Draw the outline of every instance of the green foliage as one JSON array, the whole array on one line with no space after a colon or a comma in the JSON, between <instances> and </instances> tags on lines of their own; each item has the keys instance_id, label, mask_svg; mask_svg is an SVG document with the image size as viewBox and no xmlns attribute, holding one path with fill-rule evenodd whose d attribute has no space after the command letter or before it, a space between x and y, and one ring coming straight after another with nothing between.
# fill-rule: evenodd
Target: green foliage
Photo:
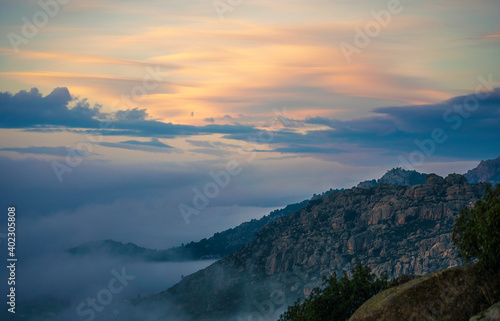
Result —
<instances>
[{"instance_id":1,"label":"green foliage","mask_svg":"<svg viewBox=\"0 0 500 321\"><path fill-rule=\"evenodd\" d=\"M500 268L500 184L493 189L490 188L487 197L476 202L473 208L467 208L462 210L455 222L453 233L453 243L459 248L459 256L469 262L476 258L478 259L478 266L482 269L496 269Z\"/></svg>"},{"instance_id":2,"label":"green foliage","mask_svg":"<svg viewBox=\"0 0 500 321\"><path fill-rule=\"evenodd\" d=\"M387 275L383 274L380 278L376 277L368 266L363 266L360 262L352 271L352 279L344 271L344 276L338 280L337 273L328 278L324 278L324 289L317 288L313 289L309 298L302 302L298 300L280 317L279 321L343 321L348 319L363 303L374 295L387 288Z\"/></svg>"}]
</instances>

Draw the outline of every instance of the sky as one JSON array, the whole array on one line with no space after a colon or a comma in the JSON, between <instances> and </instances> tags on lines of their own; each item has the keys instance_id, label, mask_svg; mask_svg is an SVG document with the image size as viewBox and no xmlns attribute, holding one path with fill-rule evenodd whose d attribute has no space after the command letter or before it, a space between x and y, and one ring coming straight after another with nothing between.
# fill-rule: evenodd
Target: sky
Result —
<instances>
[{"instance_id":1,"label":"sky","mask_svg":"<svg viewBox=\"0 0 500 321\"><path fill-rule=\"evenodd\" d=\"M333 188L349 188L366 179L380 178L388 169L399 167L443 175L466 172L484 159L498 158L500 151L500 2L496 0L369 0L241 0L193 0L171 1L147 0L0 0L0 208L16 207L17 252L24 261L20 271L22 293L31 293L25 299L49 293L62 298L70 296L76 304L104 284L113 269L120 270L123 263L112 260L84 262L66 257L64 250L82 243L110 239L159 250L195 241ZM201 269L212 261L171 265L126 265L139 278L122 296L155 293L177 282L181 275ZM0 247L6 245L6 219L0 222ZM75 320L75 311L69 311L68 319Z\"/></svg>"},{"instance_id":2,"label":"sky","mask_svg":"<svg viewBox=\"0 0 500 321\"><path fill-rule=\"evenodd\" d=\"M266 1L127 1L101 0L79 1L1 1L0 76L0 158L2 175L11 180L16 188L2 187L5 202L24 207L30 220L50 220L61 216L60 225L71 216L87 217L102 211L100 218L117 216L98 227L94 224L72 236L71 244L109 237L160 247L207 235L247 219L331 188L351 187L362 179L376 178L396 165L444 175L473 168L480 159L497 158L499 149L500 88L500 26L498 1ZM130 215L134 207L136 212L154 212L141 228L161 230L167 221L177 221L168 242L159 231L146 236L128 230L140 224L133 219L114 228L110 224L120 217ZM195 208L196 190L205 195L206 184L217 195ZM213 187L214 177L236 164L228 182ZM198 222L182 233L178 226L187 225ZM155 208L151 211L140 210L142 206Z\"/></svg>"},{"instance_id":3,"label":"sky","mask_svg":"<svg viewBox=\"0 0 500 321\"><path fill-rule=\"evenodd\" d=\"M484 159L498 158L500 151L500 2L496 0L454 0L416 1L378 0L198 1L74 0L0 1L0 191L2 208L17 206L20 251L26 255L53 254L85 242L110 239L152 248L166 248L206 237L279 208L333 188L350 188L363 180L381 177L387 170L398 166L441 175L466 172Z\"/></svg>"}]
</instances>

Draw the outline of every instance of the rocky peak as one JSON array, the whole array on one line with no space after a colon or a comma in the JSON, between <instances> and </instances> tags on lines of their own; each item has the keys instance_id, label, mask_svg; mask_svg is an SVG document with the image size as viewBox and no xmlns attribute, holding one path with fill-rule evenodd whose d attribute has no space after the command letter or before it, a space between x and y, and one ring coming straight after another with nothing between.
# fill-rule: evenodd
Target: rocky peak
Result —
<instances>
[{"instance_id":1,"label":"rocky peak","mask_svg":"<svg viewBox=\"0 0 500 321\"><path fill-rule=\"evenodd\" d=\"M479 165L475 168L469 171L464 175L469 183L479 183L483 182L490 183L494 185L500 184L500 156L499 158L483 161L485 160L481 161Z\"/></svg>"},{"instance_id":2,"label":"rocky peak","mask_svg":"<svg viewBox=\"0 0 500 321\"><path fill-rule=\"evenodd\" d=\"M376 180L375 179L362 182L357 185L357 188L369 188L374 187L381 184L388 184L404 186L412 186L420 184L424 184L426 179L426 175L418 172L414 170L406 170L402 168L395 168L386 172L380 179Z\"/></svg>"},{"instance_id":3,"label":"rocky peak","mask_svg":"<svg viewBox=\"0 0 500 321\"><path fill-rule=\"evenodd\" d=\"M445 179L448 184L453 185L462 185L467 184L467 180L463 175L457 174L449 174Z\"/></svg>"},{"instance_id":4,"label":"rocky peak","mask_svg":"<svg viewBox=\"0 0 500 321\"><path fill-rule=\"evenodd\" d=\"M442 177L437 175L438 174L428 174L426 178L425 185L445 185L447 184L446 180Z\"/></svg>"}]
</instances>

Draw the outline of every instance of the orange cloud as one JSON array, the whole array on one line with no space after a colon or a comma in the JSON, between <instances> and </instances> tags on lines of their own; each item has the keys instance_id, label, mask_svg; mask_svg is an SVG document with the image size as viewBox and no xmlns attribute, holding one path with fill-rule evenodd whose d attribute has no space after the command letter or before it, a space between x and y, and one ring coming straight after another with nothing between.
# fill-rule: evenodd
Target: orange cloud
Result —
<instances>
[{"instance_id":1,"label":"orange cloud","mask_svg":"<svg viewBox=\"0 0 500 321\"><path fill-rule=\"evenodd\" d=\"M272 107L294 102L296 114L309 115L313 112L323 115L347 111L343 97L366 98L375 99L369 107L375 107L386 101L403 104L435 102L451 97L453 93L443 83L433 80L439 77L446 78L432 67L439 54L427 49L436 44L436 39L427 33L417 34L422 27L435 28L438 23L436 19L405 15L397 16L349 65L339 47L341 41L352 42L356 27L363 26L371 16L357 8L345 11L349 19L314 21L314 17L307 17L300 21L263 22L256 19L229 19L222 24L212 10L209 16L196 15L181 17L170 13L164 22L141 26L131 26L124 30L76 32L71 38L65 37L65 30L56 26L52 27L54 48L65 48L60 51L24 51L18 56L10 55L7 49L0 49L0 54L8 56L9 72L4 72L5 82L13 80L31 85L68 86L71 92L105 104L111 104L122 95L128 95L134 86L140 84L146 66L159 65L165 69L166 81L157 90L149 91L142 97L138 107L147 108L152 116L175 122L198 123L204 118L216 115L247 113L263 114L272 112ZM114 2L106 4L93 0L84 5L72 5L70 12L89 11L96 9L111 10L122 3ZM295 3L281 9L289 14L314 11L310 5ZM244 5L237 10L261 8L268 2L258 1L252 4ZM159 3L155 2L153 8L143 7L137 10L153 12ZM214 9L206 5L196 13ZM150 18L157 23L159 11ZM27 59L32 63L28 70L25 63ZM272 8L277 10L280 6L273 4ZM458 71L452 78L460 78ZM338 5L343 9L347 4Z\"/></svg>"}]
</instances>

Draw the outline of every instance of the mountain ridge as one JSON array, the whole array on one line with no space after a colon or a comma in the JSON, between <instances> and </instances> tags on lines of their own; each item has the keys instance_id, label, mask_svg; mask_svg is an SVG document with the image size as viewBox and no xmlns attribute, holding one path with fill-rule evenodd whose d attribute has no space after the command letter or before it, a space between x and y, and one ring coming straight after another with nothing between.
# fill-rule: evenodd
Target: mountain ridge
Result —
<instances>
[{"instance_id":1,"label":"mountain ridge","mask_svg":"<svg viewBox=\"0 0 500 321\"><path fill-rule=\"evenodd\" d=\"M500 155L497 159L483 160L481 161L478 166L464 174L464 175L470 183L475 183L488 182L494 185L500 184Z\"/></svg>"},{"instance_id":2,"label":"mountain ridge","mask_svg":"<svg viewBox=\"0 0 500 321\"><path fill-rule=\"evenodd\" d=\"M85 243L71 248L67 250L68 253L79 256L86 255L105 255L115 257L121 257L132 260L155 261L182 261L216 259L221 258L235 251L251 241L256 233L265 225L302 208L310 201L308 199L301 202L287 205L283 208L275 210L261 218L245 222L235 227L215 234L209 238L164 250L150 249L138 246L132 242L124 243L112 240L105 240Z\"/></svg>"},{"instance_id":3,"label":"mountain ridge","mask_svg":"<svg viewBox=\"0 0 500 321\"><path fill-rule=\"evenodd\" d=\"M164 292L148 298L146 302L173 302L176 311L190 314L189 320L224 320L223 316L229 316L240 311L252 312L252 302L261 300L278 289L283 292L288 304L292 304L297 298L305 297L312 288L321 285L321 278L334 272L341 273L359 262L369 265L376 274L387 273L392 277L408 273L421 275L459 264L456 258L457 252L451 242L451 233L454 219L462 208L470 206L487 192L487 184L469 184L463 175L451 174L445 178L429 173L424 184L411 187L382 184L368 189L358 188L334 192L311 202L299 211L283 217L275 222L264 226L255 236L253 241L203 270L186 277L180 282Z\"/></svg>"},{"instance_id":4,"label":"mountain ridge","mask_svg":"<svg viewBox=\"0 0 500 321\"><path fill-rule=\"evenodd\" d=\"M73 255L108 255L114 257L122 257L132 260L157 261L180 261L214 259L221 258L237 250L252 240L254 236L263 226L291 213L301 209L310 203L335 191L341 191L345 189L331 189L318 195L314 194L311 198L297 203L291 204L276 210L258 220L254 219L227 230L216 233L210 238L163 250L149 249L142 247L130 242L124 243L112 240L107 240L84 243L66 250ZM411 186L424 183L426 175L413 171L405 170L401 168L395 168L387 171L379 180L364 181L358 184L356 188L370 188L384 183Z\"/></svg>"},{"instance_id":5,"label":"mountain ridge","mask_svg":"<svg viewBox=\"0 0 500 321\"><path fill-rule=\"evenodd\" d=\"M251 241L256 233L265 225L301 209L317 199L328 195L335 191L341 191L345 189L331 189L318 195L314 194L311 198L297 203L287 205L283 209L278 209L259 219L243 223L233 228L220 232L215 233L212 237L203 239L199 241L193 241L187 244L163 250L149 249L138 246L131 242L125 243L109 240L84 243L67 250L71 255L108 255L114 257L122 257L129 260L158 261L180 261L218 259L232 253ZM427 174L401 168L394 168L389 170L379 179L366 180L357 184L355 188L371 188L383 184L413 186L425 183ZM483 160L475 168L470 170L464 175L469 183L489 182L495 185L500 183L500 155L497 159Z\"/></svg>"}]
</instances>

